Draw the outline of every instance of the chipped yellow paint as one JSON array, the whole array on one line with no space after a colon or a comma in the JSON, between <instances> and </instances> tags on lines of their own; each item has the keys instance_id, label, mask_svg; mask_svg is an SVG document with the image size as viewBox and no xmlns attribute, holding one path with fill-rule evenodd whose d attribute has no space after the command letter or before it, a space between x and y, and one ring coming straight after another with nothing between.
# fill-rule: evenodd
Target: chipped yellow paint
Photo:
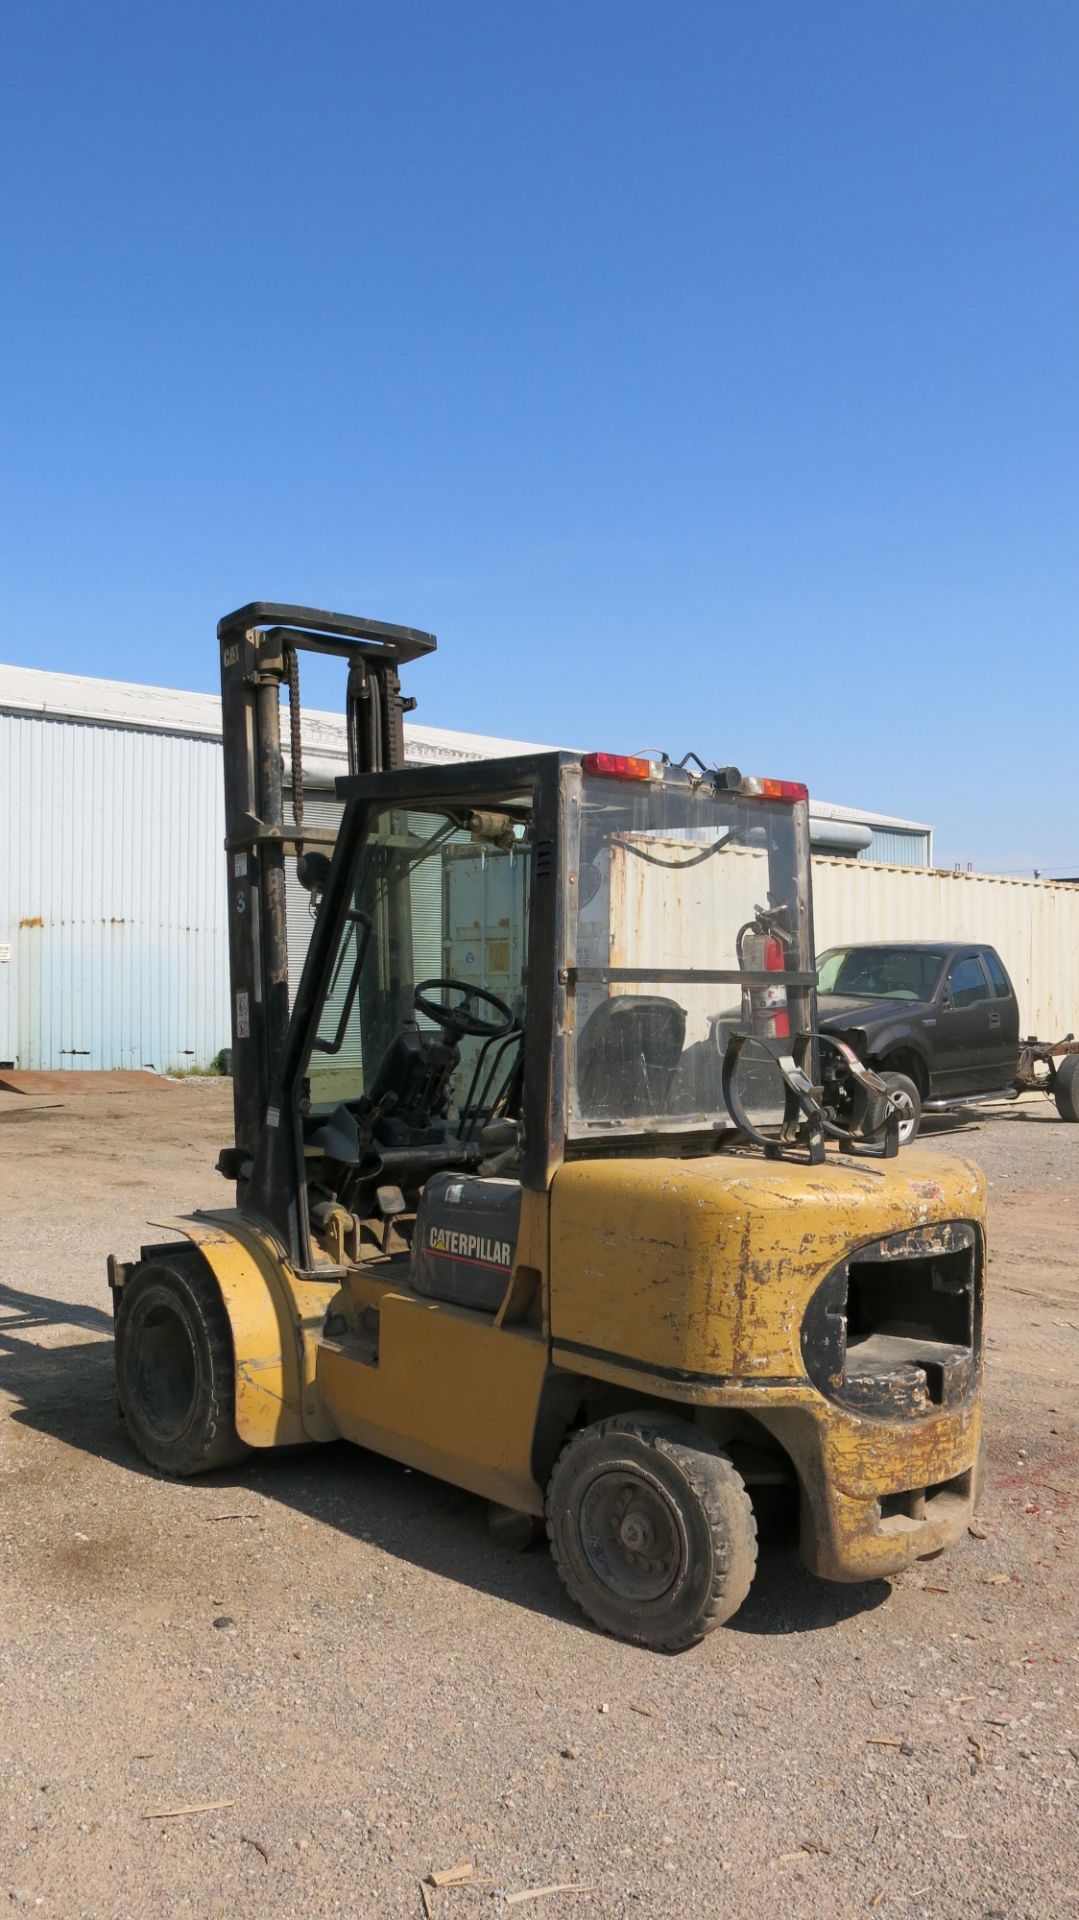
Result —
<instances>
[{"instance_id":1,"label":"chipped yellow paint","mask_svg":"<svg viewBox=\"0 0 1079 1920\"><path fill-rule=\"evenodd\" d=\"M831 1405L807 1385L792 1390L755 1389L752 1411L787 1451L795 1465L802 1491L801 1551L806 1565L819 1576L844 1581L866 1580L890 1574L960 1538L973 1512L981 1434L981 1395L951 1411L915 1421L874 1421ZM884 1496L953 1483L968 1475L966 1492L954 1491L929 1503L922 1522L882 1522L878 1503Z\"/></svg>"},{"instance_id":2,"label":"chipped yellow paint","mask_svg":"<svg viewBox=\"0 0 1079 1920\"><path fill-rule=\"evenodd\" d=\"M317 1383L321 1404L341 1435L505 1505L539 1514L543 1508L542 1491L532 1478L531 1455L540 1392L548 1367L546 1343L538 1330L499 1328L486 1317L389 1286L379 1291L379 1358L376 1366L354 1356L346 1343L322 1342L318 1352Z\"/></svg>"},{"instance_id":3,"label":"chipped yellow paint","mask_svg":"<svg viewBox=\"0 0 1079 1920\"><path fill-rule=\"evenodd\" d=\"M735 1409L754 1416L792 1458L802 1487L802 1553L813 1570L835 1579L864 1579L892 1572L958 1537L971 1513L981 1426L979 1394L962 1407L913 1420L867 1418L827 1400L806 1377L799 1339L807 1302L826 1275L852 1248L891 1233L958 1219L984 1224L984 1180L972 1163L907 1151L889 1163L832 1156L820 1168L738 1152L699 1160L616 1158L569 1163L557 1171L550 1195L524 1194L517 1256L542 1282L543 1326L507 1322L414 1295L390 1266L371 1265L340 1278L299 1280L271 1241L231 1210L165 1222L196 1243L217 1278L232 1326L237 1362L237 1428L256 1448L343 1436L510 1507L541 1513L544 1491L533 1477L533 1447L543 1388L555 1371L628 1386L642 1402L675 1400L692 1409ZM880 1516L883 1496L948 1484L951 1490L928 1501L924 1520ZM325 1335L326 1313L340 1314L341 1336Z\"/></svg>"},{"instance_id":4,"label":"chipped yellow paint","mask_svg":"<svg viewBox=\"0 0 1079 1920\"><path fill-rule=\"evenodd\" d=\"M380 1277L378 1267L325 1281L298 1279L284 1263L273 1242L232 1210L158 1222L196 1243L218 1281L231 1326L236 1358L236 1425L241 1438L255 1448L345 1437L522 1511L542 1512L542 1493L532 1477L531 1452L541 1388L548 1367L547 1344L539 1329L497 1328L488 1317L423 1299ZM381 1349L375 1366L350 1343L322 1338L327 1312L342 1310L348 1321L358 1323L364 1306L378 1307Z\"/></svg>"},{"instance_id":5,"label":"chipped yellow paint","mask_svg":"<svg viewBox=\"0 0 1079 1920\"><path fill-rule=\"evenodd\" d=\"M217 1280L230 1321L236 1362L236 1426L246 1444L258 1448L295 1444L310 1438L333 1438L304 1387L313 1378L314 1354L309 1345L310 1332L320 1326L339 1283L296 1280L284 1265L274 1244L233 1209L170 1219L155 1223L183 1234L197 1246Z\"/></svg>"},{"instance_id":6,"label":"chipped yellow paint","mask_svg":"<svg viewBox=\"0 0 1079 1920\"><path fill-rule=\"evenodd\" d=\"M852 1247L903 1229L949 1220L983 1220L985 1180L972 1163L908 1151L889 1162L830 1157L821 1167L731 1153L699 1159L610 1158L569 1163L556 1173L551 1196L550 1291L551 1336L557 1350L564 1342L654 1373L657 1386L668 1373L749 1381L803 1376L800 1335L805 1306L820 1281Z\"/></svg>"},{"instance_id":7,"label":"chipped yellow paint","mask_svg":"<svg viewBox=\"0 0 1079 1920\"><path fill-rule=\"evenodd\" d=\"M963 1406L913 1421L870 1419L828 1401L806 1377L799 1343L806 1305L819 1283L853 1248L889 1234L948 1221L985 1222L985 1183L971 1162L908 1150L892 1161L859 1161L832 1154L821 1168L734 1154L692 1161L617 1159L571 1163L557 1172L552 1191L550 1275L551 1355L560 1368L588 1373L654 1397L751 1414L781 1443L795 1464L802 1490L802 1551L809 1567L834 1580L861 1580L888 1574L960 1537L972 1510L981 1428L980 1392ZM881 1520L881 1497L958 1481L961 1486L929 1503L924 1521Z\"/></svg>"}]
</instances>

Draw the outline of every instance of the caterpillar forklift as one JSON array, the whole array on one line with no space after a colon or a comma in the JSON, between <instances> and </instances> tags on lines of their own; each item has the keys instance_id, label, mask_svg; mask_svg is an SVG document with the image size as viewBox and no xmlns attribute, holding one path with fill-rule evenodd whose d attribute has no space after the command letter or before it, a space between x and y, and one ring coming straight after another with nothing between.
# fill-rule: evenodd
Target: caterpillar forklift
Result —
<instances>
[{"instance_id":1,"label":"caterpillar forklift","mask_svg":"<svg viewBox=\"0 0 1079 1920\"><path fill-rule=\"evenodd\" d=\"M218 1159L236 1202L167 1221L136 1262L110 1261L119 1402L134 1444L159 1471L186 1476L234 1465L256 1450L346 1439L483 1496L508 1536L545 1532L571 1598L603 1629L655 1649L685 1649L738 1611L756 1570L755 1501L779 1484L798 1496L801 1555L817 1576L847 1582L887 1576L959 1539L975 1502L981 1419L985 1187L972 1164L897 1147L896 1114L875 1135L840 1131L820 1101L806 788L700 762L547 751L467 764L404 766L401 671L435 648L425 632L300 607L253 603L221 621L235 1136ZM298 660L310 650L343 660L350 773L338 781L339 830L304 828ZM305 887L314 919L302 972L287 965L286 896ZM282 741L283 690L291 712L291 807ZM879 1114L888 1094L863 1068L865 1108Z\"/></svg>"}]
</instances>

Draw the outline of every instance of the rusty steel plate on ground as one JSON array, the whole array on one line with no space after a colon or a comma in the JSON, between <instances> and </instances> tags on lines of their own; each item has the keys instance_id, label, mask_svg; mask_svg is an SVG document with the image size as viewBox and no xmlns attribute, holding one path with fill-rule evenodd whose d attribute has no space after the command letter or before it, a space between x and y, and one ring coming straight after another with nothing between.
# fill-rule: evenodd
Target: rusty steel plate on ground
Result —
<instances>
[{"instance_id":1,"label":"rusty steel plate on ground","mask_svg":"<svg viewBox=\"0 0 1079 1920\"><path fill-rule=\"evenodd\" d=\"M163 1076L145 1070L81 1070L25 1071L0 1069L0 1090L22 1094L65 1093L72 1094L98 1092L118 1093L142 1091L152 1087L166 1089L175 1084Z\"/></svg>"}]
</instances>

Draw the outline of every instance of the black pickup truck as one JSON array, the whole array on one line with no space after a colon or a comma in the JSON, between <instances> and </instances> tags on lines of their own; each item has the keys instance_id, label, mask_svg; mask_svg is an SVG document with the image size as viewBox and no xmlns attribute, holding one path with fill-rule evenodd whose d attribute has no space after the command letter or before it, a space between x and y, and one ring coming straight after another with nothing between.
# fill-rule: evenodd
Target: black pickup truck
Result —
<instances>
[{"instance_id":1,"label":"black pickup truck","mask_svg":"<svg viewBox=\"0 0 1079 1920\"><path fill-rule=\"evenodd\" d=\"M1079 1052L1021 1041L1018 1002L1009 976L994 948L985 945L931 942L862 944L828 949L818 955L818 1030L849 1044L862 1061L880 1073L902 1105L900 1140L904 1144L916 1136L923 1109L942 1110L980 1100L1009 1098L1034 1086L1052 1095L1062 1118L1079 1122ZM830 1099L841 1119L849 1119L850 1090L844 1086L838 1056L823 1055L822 1066ZM1034 1074L1037 1062L1048 1068L1044 1078ZM1064 1055L1057 1067L1053 1052Z\"/></svg>"}]
</instances>

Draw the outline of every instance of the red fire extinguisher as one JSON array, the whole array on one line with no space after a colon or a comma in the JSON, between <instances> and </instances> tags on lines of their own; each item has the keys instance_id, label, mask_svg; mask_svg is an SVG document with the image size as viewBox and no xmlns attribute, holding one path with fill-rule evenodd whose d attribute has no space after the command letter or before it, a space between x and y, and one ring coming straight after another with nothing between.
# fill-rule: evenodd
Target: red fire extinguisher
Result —
<instances>
[{"instance_id":1,"label":"red fire extinguisher","mask_svg":"<svg viewBox=\"0 0 1079 1920\"><path fill-rule=\"evenodd\" d=\"M764 1039L790 1039L790 1020L786 988L778 982L774 985L743 988L743 1024L748 1031ZM759 909L760 919L743 927L738 935L737 948L740 968L750 972L782 973L786 970L785 943L777 930L764 931L759 921L771 917Z\"/></svg>"}]
</instances>

